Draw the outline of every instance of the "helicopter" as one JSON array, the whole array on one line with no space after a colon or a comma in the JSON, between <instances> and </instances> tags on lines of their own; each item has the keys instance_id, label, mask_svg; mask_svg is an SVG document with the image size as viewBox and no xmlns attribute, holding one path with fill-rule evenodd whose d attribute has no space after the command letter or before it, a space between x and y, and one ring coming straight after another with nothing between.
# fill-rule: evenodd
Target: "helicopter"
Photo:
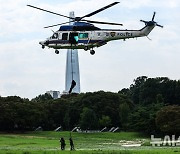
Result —
<instances>
[{"instance_id":1,"label":"helicopter","mask_svg":"<svg viewBox=\"0 0 180 154\"><path fill-rule=\"evenodd\" d=\"M157 26L164 28L156 22L154 20L156 13L155 11L154 13L151 21L140 20L140 21L145 23L145 25L142 29L136 30L130 30L124 29L126 30L116 29L102 29L93 25L93 23L98 24L114 25L123 26L123 24L117 23L107 22L97 21L87 20L83 18L94 16L92 15L94 15L119 3L121 2L115 2L108 5L88 14L81 17L71 17L57 13L37 7L36 6L28 5L27 6L43 11L56 15L67 18L70 20L67 22L58 24L44 27L44 28L48 28L56 26L60 26L60 28L55 32L53 32L53 35L44 41L39 42L43 49L47 47L55 49L55 53L59 55L59 50L57 49L83 49L86 51L90 50L90 54L93 55L95 54L94 48L97 47L97 48L102 46L113 40L124 40L128 39L133 38L148 36L151 31ZM70 25L66 25L64 24L69 24ZM74 23L72 24L69 23Z\"/></svg>"}]
</instances>

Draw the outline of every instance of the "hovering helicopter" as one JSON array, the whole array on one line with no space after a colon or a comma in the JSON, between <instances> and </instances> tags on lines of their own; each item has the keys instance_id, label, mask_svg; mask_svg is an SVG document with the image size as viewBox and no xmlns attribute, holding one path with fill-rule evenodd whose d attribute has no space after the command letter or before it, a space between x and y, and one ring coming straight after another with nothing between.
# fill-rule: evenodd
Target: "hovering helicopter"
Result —
<instances>
[{"instance_id":1,"label":"hovering helicopter","mask_svg":"<svg viewBox=\"0 0 180 154\"><path fill-rule=\"evenodd\" d=\"M47 47L55 49L55 54L59 54L58 48L59 49L84 49L85 51L90 50L90 52L93 56L95 54L94 47L100 47L106 44L110 41L115 40L134 38L148 36L148 35L153 29L156 25L162 28L164 27L158 24L154 20L156 13L155 11L154 13L151 21L147 21L141 20L140 21L145 23L145 25L142 29L138 30L134 30L106 29L101 29L93 25L92 23L100 24L113 25L117 25L121 26L124 24L116 23L106 22L87 20L83 18L94 16L92 15L94 15L98 13L119 3L121 2L115 2L113 3L108 5L93 12L88 14L81 17L76 17L74 18L50 11L35 6L29 5L27 5L27 6L56 15L64 17L69 19L71 20L67 22L54 25L45 27L43 28L48 28L61 25L58 31L54 32L52 36L48 38L44 41L39 42L43 49ZM73 25L65 25L63 24L73 23Z\"/></svg>"}]
</instances>

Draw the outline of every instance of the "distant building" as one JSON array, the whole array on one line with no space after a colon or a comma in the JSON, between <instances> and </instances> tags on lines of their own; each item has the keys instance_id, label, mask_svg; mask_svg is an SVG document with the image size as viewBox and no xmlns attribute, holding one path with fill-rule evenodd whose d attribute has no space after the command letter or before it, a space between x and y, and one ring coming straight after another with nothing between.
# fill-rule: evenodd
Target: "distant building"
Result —
<instances>
[{"instance_id":1,"label":"distant building","mask_svg":"<svg viewBox=\"0 0 180 154\"><path fill-rule=\"evenodd\" d=\"M58 91L51 91L53 90L45 92L51 95L53 99L57 99L61 97L60 92Z\"/></svg>"}]
</instances>

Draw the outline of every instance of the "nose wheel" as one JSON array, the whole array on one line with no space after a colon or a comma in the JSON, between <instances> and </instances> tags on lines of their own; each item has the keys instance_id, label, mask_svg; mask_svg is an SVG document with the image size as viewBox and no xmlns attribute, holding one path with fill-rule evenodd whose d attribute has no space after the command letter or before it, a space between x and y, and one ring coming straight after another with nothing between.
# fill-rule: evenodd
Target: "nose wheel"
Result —
<instances>
[{"instance_id":1,"label":"nose wheel","mask_svg":"<svg viewBox=\"0 0 180 154\"><path fill-rule=\"evenodd\" d=\"M59 51L57 50L54 51L56 52L54 53L59 54Z\"/></svg>"},{"instance_id":2,"label":"nose wheel","mask_svg":"<svg viewBox=\"0 0 180 154\"><path fill-rule=\"evenodd\" d=\"M92 50L90 50L90 54L93 55L95 54L95 52L92 48Z\"/></svg>"},{"instance_id":3,"label":"nose wheel","mask_svg":"<svg viewBox=\"0 0 180 154\"><path fill-rule=\"evenodd\" d=\"M85 46L84 49L86 51L89 49L88 46Z\"/></svg>"}]
</instances>

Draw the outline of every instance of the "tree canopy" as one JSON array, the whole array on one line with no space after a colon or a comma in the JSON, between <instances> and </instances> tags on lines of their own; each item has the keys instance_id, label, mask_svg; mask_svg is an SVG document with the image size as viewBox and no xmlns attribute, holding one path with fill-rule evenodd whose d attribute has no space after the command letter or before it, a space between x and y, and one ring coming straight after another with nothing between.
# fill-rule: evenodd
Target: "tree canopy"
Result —
<instances>
[{"instance_id":1,"label":"tree canopy","mask_svg":"<svg viewBox=\"0 0 180 154\"><path fill-rule=\"evenodd\" d=\"M65 95L58 99L53 99L49 94L40 95L31 100L21 98L17 96L0 97L0 131L26 131L33 130L40 126L45 130L53 130L61 125L64 130L70 130L79 125L83 129L101 129L104 127L118 127L122 130L127 131L127 130L144 132L144 133L171 132L179 133L180 129L169 129L174 125L179 128L180 124L179 110L180 92L180 81L172 80L165 77L151 78L144 76L136 78L130 88L125 88L116 93L100 91L91 93L92 92L77 94Z\"/></svg>"}]
</instances>

